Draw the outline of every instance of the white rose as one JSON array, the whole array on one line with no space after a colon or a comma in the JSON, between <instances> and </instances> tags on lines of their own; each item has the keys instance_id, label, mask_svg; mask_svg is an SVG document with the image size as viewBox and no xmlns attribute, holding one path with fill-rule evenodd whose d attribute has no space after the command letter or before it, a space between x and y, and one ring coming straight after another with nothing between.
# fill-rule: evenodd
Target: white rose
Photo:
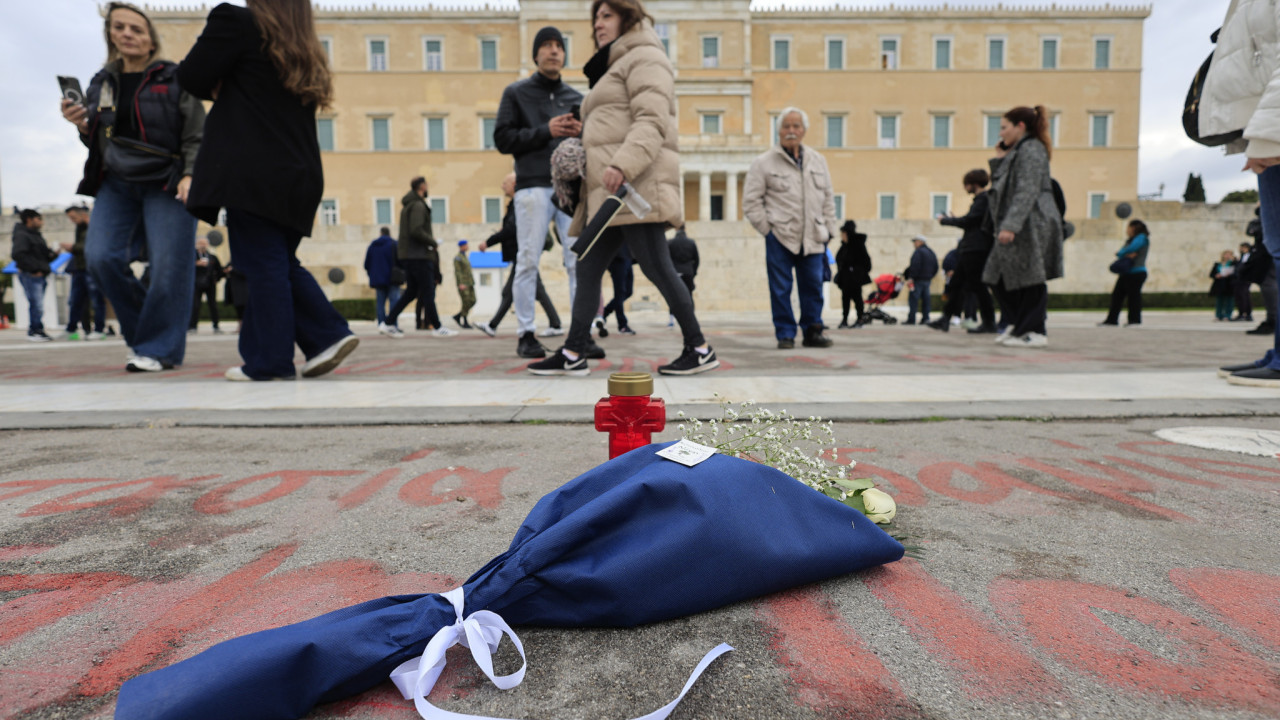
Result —
<instances>
[{"instance_id":1,"label":"white rose","mask_svg":"<svg viewBox=\"0 0 1280 720\"><path fill-rule=\"evenodd\" d=\"M894 517L896 513L896 503L892 496L878 489L872 488L864 491L860 495L866 509L865 514L877 524L888 524Z\"/></svg>"}]
</instances>

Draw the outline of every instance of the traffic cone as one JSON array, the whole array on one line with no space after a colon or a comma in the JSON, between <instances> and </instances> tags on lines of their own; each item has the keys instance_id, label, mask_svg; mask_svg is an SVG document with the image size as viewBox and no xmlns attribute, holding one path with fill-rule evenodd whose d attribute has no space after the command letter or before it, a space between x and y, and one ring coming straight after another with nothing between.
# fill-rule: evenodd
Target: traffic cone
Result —
<instances>
[{"instance_id":1,"label":"traffic cone","mask_svg":"<svg viewBox=\"0 0 1280 720\"><path fill-rule=\"evenodd\" d=\"M0 315L0 330L7 329L10 327L9 319L8 319L7 315Z\"/></svg>"}]
</instances>

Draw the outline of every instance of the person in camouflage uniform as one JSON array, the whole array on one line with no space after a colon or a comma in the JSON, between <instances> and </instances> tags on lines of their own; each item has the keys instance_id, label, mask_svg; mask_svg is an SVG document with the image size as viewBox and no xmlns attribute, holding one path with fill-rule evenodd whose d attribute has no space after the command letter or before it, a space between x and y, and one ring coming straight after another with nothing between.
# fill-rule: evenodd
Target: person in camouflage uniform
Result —
<instances>
[{"instance_id":1,"label":"person in camouflage uniform","mask_svg":"<svg viewBox=\"0 0 1280 720\"><path fill-rule=\"evenodd\" d=\"M467 240L458 240L458 252L453 260L454 265L455 279L461 302L461 310L451 318L461 327L468 329L472 327L469 322L468 315L476 301L473 271L469 260L467 256L468 244Z\"/></svg>"}]
</instances>

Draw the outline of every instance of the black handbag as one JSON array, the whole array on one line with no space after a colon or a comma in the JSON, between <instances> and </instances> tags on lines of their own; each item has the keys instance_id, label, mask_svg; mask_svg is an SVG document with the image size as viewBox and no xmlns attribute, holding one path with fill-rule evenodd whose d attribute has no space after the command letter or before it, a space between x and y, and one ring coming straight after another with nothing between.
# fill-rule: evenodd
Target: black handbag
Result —
<instances>
[{"instance_id":1,"label":"black handbag","mask_svg":"<svg viewBox=\"0 0 1280 720\"><path fill-rule=\"evenodd\" d=\"M1205 146L1214 147L1228 144L1243 137L1243 129L1217 135L1207 136L1201 136L1199 128L1199 112L1204 86L1214 54L1210 53L1198 70L1193 79L1185 101L1182 121L1185 133L1193 141ZM1221 28L1211 35L1211 40L1216 44Z\"/></svg>"},{"instance_id":2,"label":"black handbag","mask_svg":"<svg viewBox=\"0 0 1280 720\"><path fill-rule=\"evenodd\" d=\"M130 138L109 135L104 159L106 170L116 177L127 182L150 184L163 183L166 189L175 185L182 168L182 156L171 152L163 148Z\"/></svg>"},{"instance_id":3,"label":"black handbag","mask_svg":"<svg viewBox=\"0 0 1280 720\"><path fill-rule=\"evenodd\" d=\"M1129 257L1120 257L1109 266L1110 272L1117 274L1125 274L1132 270L1134 266L1134 259Z\"/></svg>"}]
</instances>

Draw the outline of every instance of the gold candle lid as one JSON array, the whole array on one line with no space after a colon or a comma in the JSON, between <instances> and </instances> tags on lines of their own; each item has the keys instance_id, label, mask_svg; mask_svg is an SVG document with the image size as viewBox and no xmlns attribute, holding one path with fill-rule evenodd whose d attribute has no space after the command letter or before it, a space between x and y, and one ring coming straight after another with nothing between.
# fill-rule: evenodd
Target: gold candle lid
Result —
<instances>
[{"instance_id":1,"label":"gold candle lid","mask_svg":"<svg viewBox=\"0 0 1280 720\"><path fill-rule=\"evenodd\" d=\"M637 372L628 372L624 373L613 373L609 376L608 385L609 395L630 397L649 396L653 394L653 379L649 373Z\"/></svg>"}]
</instances>

